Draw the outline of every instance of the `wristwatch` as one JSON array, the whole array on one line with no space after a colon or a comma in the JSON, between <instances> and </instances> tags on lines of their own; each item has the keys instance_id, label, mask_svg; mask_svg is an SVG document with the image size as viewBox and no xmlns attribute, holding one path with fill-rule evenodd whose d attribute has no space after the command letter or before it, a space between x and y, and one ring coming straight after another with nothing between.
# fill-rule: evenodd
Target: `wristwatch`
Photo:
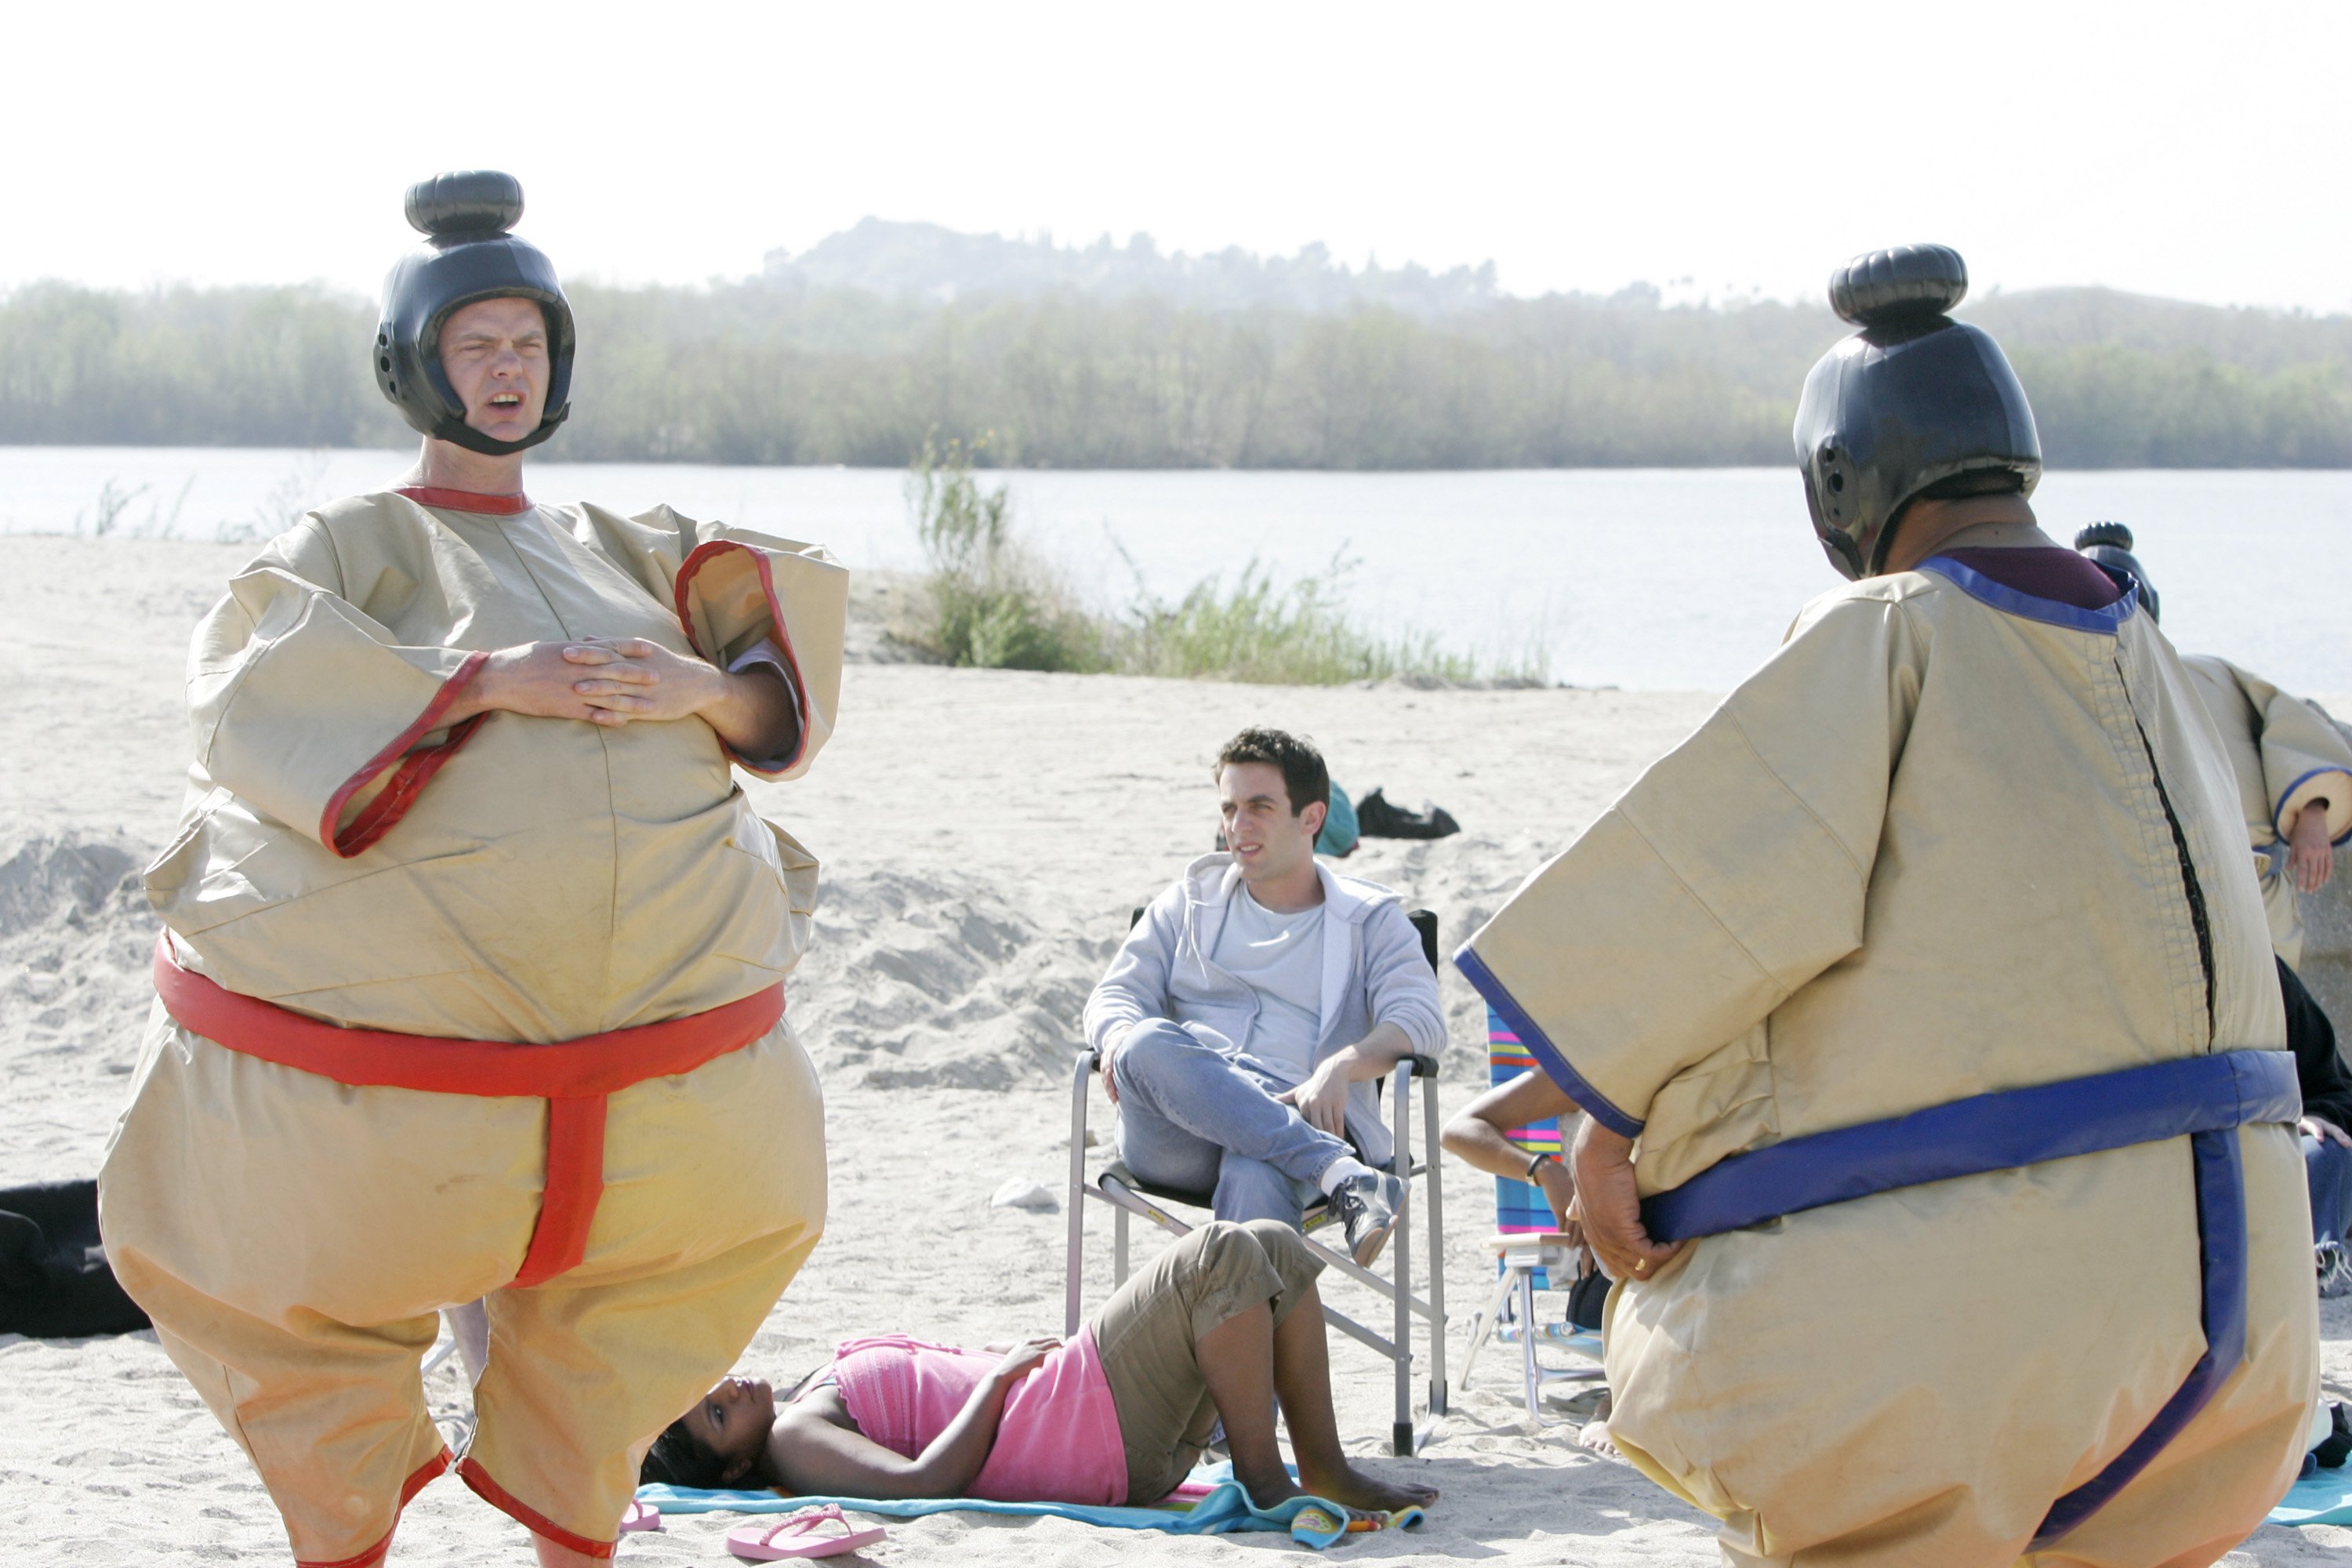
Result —
<instances>
[{"instance_id":1,"label":"wristwatch","mask_svg":"<svg viewBox=\"0 0 2352 1568\"><path fill-rule=\"evenodd\" d=\"M1538 1152L1530 1158L1523 1181L1530 1184L1537 1184L1537 1173L1539 1166L1547 1163L1557 1164L1560 1162L1557 1154L1547 1152Z\"/></svg>"}]
</instances>

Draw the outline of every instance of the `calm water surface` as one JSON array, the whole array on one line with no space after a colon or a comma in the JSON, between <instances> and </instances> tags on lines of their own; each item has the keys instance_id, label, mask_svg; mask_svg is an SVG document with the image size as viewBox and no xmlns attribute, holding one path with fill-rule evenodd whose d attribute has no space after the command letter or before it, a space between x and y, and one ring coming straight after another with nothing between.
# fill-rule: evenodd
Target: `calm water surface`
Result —
<instances>
[{"instance_id":1,"label":"calm water surface","mask_svg":"<svg viewBox=\"0 0 2352 1568\"><path fill-rule=\"evenodd\" d=\"M1235 574L1255 560L1286 580L1349 558L1346 599L1369 623L1433 631L1454 648L1515 659L1539 647L1556 680L1649 689L1725 689L1771 651L1800 606L1836 581L1811 538L1793 468L1378 474L1203 472L1009 472L1018 527L1090 597L1107 607L1129 602L1138 585L1171 597L1208 574ZM2304 692L2352 693L2352 638L2346 636L2343 547L2352 537L2352 473L2330 471L2110 471L2049 474L2035 504L2054 536L2104 517L2130 522L2165 599L2166 629L2185 650L2216 652ZM108 493L131 496L117 511L114 531L199 538L273 532L305 505L391 482L411 461L406 452L248 449L0 447L0 531L89 532ZM682 511L825 543L854 568L919 565L898 471L547 462L530 468L532 493L548 500L588 499L627 511L666 500Z\"/></svg>"}]
</instances>

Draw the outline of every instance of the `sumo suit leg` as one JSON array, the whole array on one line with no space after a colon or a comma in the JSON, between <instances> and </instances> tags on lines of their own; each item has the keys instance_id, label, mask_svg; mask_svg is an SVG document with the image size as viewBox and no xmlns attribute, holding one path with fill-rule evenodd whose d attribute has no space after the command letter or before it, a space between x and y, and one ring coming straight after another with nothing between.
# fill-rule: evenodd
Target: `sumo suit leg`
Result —
<instances>
[{"instance_id":1,"label":"sumo suit leg","mask_svg":"<svg viewBox=\"0 0 2352 1568\"><path fill-rule=\"evenodd\" d=\"M2290 1325L2309 1325L2309 1316L2288 1308L2309 1300L2313 1287L2302 1237L2309 1233L2300 1152L2292 1129L2272 1124L2239 1129L2248 1237L2248 1320L2254 1326L2243 1363L2200 1415L2123 1490L2074 1531L2024 1560L2038 1568L2200 1568L2224 1557L2253 1531L2294 1478L2306 1445L2306 1415L2317 1396L2316 1345Z\"/></svg>"},{"instance_id":2,"label":"sumo suit leg","mask_svg":"<svg viewBox=\"0 0 2352 1568\"><path fill-rule=\"evenodd\" d=\"M604 1185L582 1265L535 1290L506 1290L530 1243L545 1177L545 1101L346 1085L226 1049L182 1029L158 1009L130 1107L118 1125L100 1186L109 1255L126 1289L152 1316L167 1350L256 1466L284 1519L298 1563L365 1568L381 1559L404 1501L447 1460L425 1406L418 1370L441 1306L488 1295L494 1351L477 1401L481 1423L464 1472L476 1489L541 1534L576 1550L607 1552L644 1447L667 1420L730 1368L821 1231L824 1191L821 1104L813 1072L786 1026L688 1074L641 1083L610 1097Z\"/></svg>"}]
</instances>

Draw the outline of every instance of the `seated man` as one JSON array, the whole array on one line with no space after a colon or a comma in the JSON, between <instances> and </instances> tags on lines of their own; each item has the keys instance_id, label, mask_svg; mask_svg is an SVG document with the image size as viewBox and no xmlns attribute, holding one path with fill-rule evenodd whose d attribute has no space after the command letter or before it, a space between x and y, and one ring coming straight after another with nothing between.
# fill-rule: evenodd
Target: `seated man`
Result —
<instances>
[{"instance_id":1,"label":"seated man","mask_svg":"<svg viewBox=\"0 0 2352 1568\"><path fill-rule=\"evenodd\" d=\"M1439 1049L1444 1033L1435 976L1397 897L1383 887L1331 874L1312 854L1328 809L1328 773L1312 744L1276 730L1248 729L1225 744L1215 766L1225 849L1202 857L1148 908L1087 1002L1084 1025L1120 1115L1117 1146L1131 1171L1155 1185L1213 1192L1217 1219L1301 1221L1305 1204L1318 1190L1329 1197L1358 1264L1368 1267L1384 1247L1404 1194L1400 1179L1371 1168L1390 1161L1392 1142L1380 1119L1372 1085L1403 1056Z\"/></svg>"}]
</instances>

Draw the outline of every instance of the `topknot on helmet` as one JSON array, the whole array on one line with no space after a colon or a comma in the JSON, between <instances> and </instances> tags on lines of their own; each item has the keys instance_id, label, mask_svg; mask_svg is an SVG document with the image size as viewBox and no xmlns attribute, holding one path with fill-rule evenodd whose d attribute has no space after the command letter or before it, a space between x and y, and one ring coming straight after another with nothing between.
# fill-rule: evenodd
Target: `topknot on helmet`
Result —
<instances>
[{"instance_id":1,"label":"topknot on helmet","mask_svg":"<svg viewBox=\"0 0 2352 1568\"><path fill-rule=\"evenodd\" d=\"M1969 287L1965 262L1956 250L1941 245L1917 244L1869 252L1853 258L1832 274L1829 287L1831 307L1841 319L1864 329L1929 321L1948 314L1964 300Z\"/></svg>"},{"instance_id":2,"label":"topknot on helmet","mask_svg":"<svg viewBox=\"0 0 2352 1568\"><path fill-rule=\"evenodd\" d=\"M1965 298L1968 283L1965 261L1948 247L1923 243L1859 255L1832 275L1828 297L1836 313L1861 329L1832 347L1811 369L1801 396L1791 434L1816 535L1835 569L1850 579L1883 572L1903 508L1930 488L1949 481L1983 489L2004 488L2030 495L2040 476L2042 457L2030 406L2008 361L1990 333L1947 313Z\"/></svg>"},{"instance_id":3,"label":"topknot on helmet","mask_svg":"<svg viewBox=\"0 0 2352 1568\"><path fill-rule=\"evenodd\" d=\"M524 204L520 180L501 171L450 171L411 184L404 198L404 214L410 225L421 233L436 239L471 239L490 237L511 230L523 215Z\"/></svg>"},{"instance_id":4,"label":"topknot on helmet","mask_svg":"<svg viewBox=\"0 0 2352 1568\"><path fill-rule=\"evenodd\" d=\"M2152 622L2160 622L2160 597L2143 563L2133 553L2135 543L2133 530L2119 521L2101 521L2084 527L2074 535L2074 547L2113 576L2127 578L2138 586L2138 602Z\"/></svg>"}]
</instances>

